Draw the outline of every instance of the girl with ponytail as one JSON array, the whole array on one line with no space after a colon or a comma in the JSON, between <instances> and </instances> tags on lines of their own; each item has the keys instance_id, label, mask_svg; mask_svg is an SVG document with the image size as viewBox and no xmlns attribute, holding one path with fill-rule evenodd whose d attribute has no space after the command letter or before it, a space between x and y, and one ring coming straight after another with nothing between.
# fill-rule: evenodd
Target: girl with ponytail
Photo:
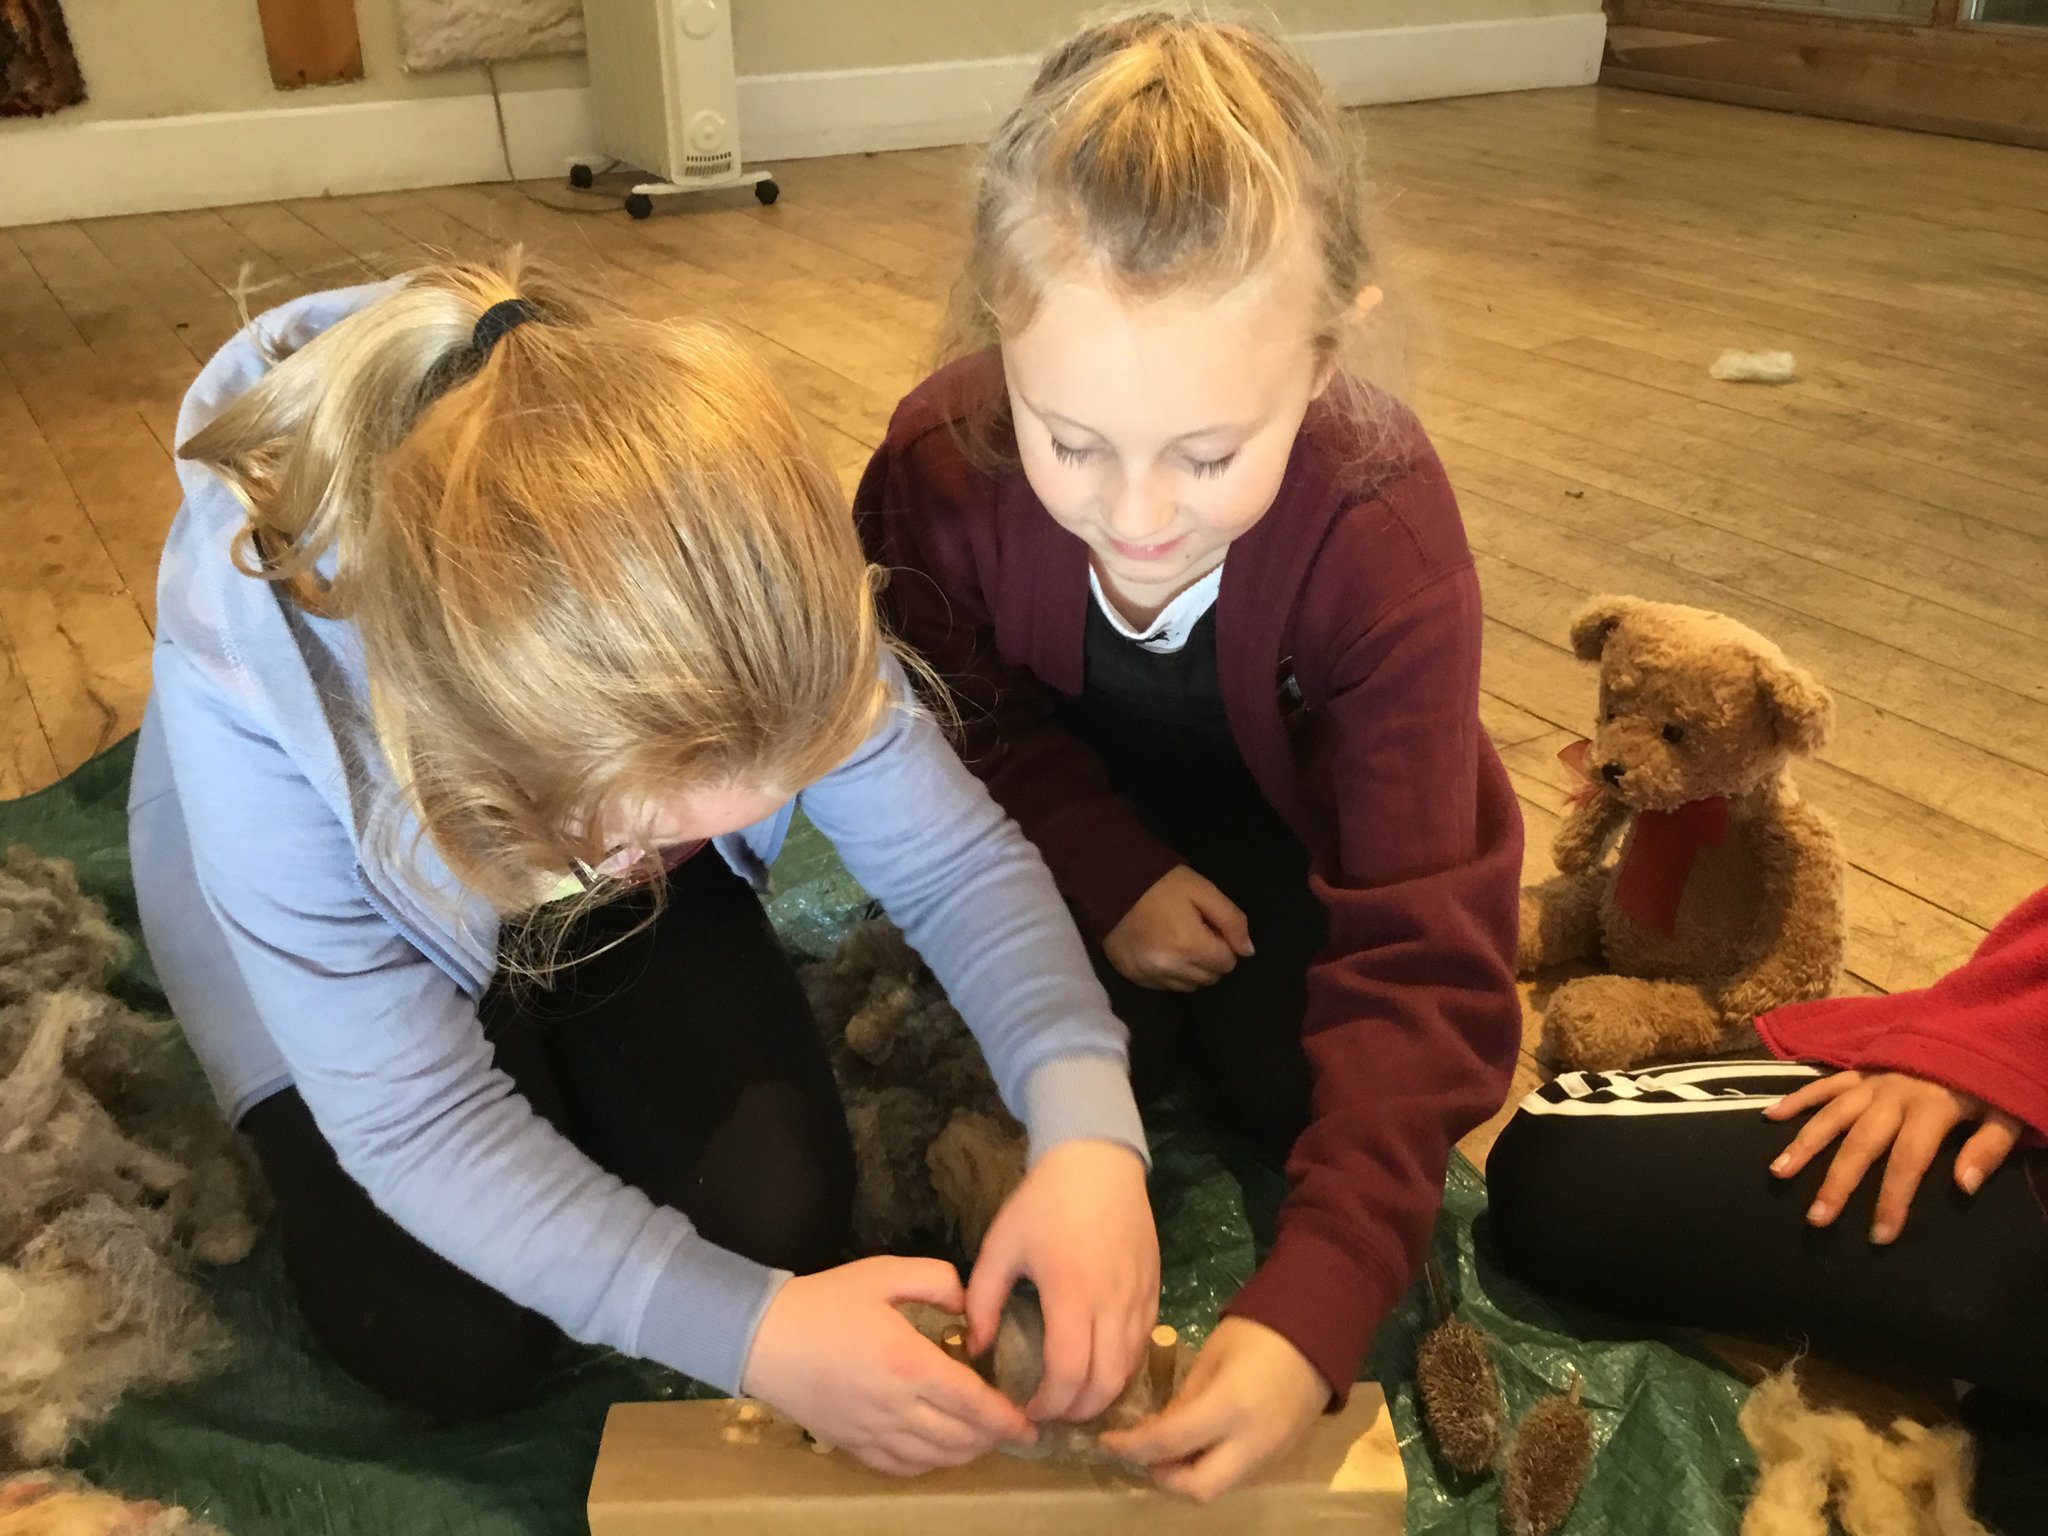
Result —
<instances>
[{"instance_id":1,"label":"girl with ponytail","mask_svg":"<svg viewBox=\"0 0 2048 1536\"><path fill-rule=\"evenodd\" d=\"M1158 1261L1123 1036L1042 862L912 702L901 659L876 622L871 575L837 486L761 365L715 328L639 321L516 259L435 267L376 287L310 296L257 319L203 370L178 424L182 505L164 551L154 678L130 808L144 932L162 981L228 1112L250 1135L278 1199L285 1262L312 1331L344 1367L385 1394L446 1418L487 1412L530 1392L564 1334L638 1354L770 1402L877 1467L908 1474L1032 1434L1027 1416L915 1333L893 1307L909 1297L964 1311L967 1294L949 1265L893 1258L841 1265L853 1176L844 1117L804 997L756 896L799 804L927 958L977 1033L1031 1140L1032 1170L1000 1220L1017 1264L975 1280L992 1297L1025 1271L1042 1289L1061 1361L1034 1410L1085 1417L1123 1385L1154 1316Z\"/></svg>"}]
</instances>

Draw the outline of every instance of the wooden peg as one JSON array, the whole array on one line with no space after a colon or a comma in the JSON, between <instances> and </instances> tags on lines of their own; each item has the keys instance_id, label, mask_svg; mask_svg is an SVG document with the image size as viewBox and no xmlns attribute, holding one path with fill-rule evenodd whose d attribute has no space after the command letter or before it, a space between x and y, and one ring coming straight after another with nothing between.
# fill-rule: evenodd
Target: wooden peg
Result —
<instances>
[{"instance_id":1,"label":"wooden peg","mask_svg":"<svg viewBox=\"0 0 2048 1536\"><path fill-rule=\"evenodd\" d=\"M1155 1403L1162 1406L1170 1400L1175 1386L1179 1352L1178 1330L1162 1323L1153 1329L1148 1346L1147 1363Z\"/></svg>"}]
</instances>

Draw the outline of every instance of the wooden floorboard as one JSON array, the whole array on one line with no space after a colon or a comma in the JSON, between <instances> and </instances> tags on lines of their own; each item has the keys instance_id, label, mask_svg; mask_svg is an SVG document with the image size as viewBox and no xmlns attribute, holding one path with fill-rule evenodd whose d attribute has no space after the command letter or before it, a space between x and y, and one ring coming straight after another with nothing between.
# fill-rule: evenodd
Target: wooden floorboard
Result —
<instances>
[{"instance_id":1,"label":"wooden floorboard","mask_svg":"<svg viewBox=\"0 0 2048 1536\"><path fill-rule=\"evenodd\" d=\"M366 281L383 274L289 208L276 204L253 204L219 210L221 219L235 232L270 259L291 280L321 287L339 287Z\"/></svg>"},{"instance_id":2,"label":"wooden floorboard","mask_svg":"<svg viewBox=\"0 0 2048 1536\"><path fill-rule=\"evenodd\" d=\"M76 226L129 282L154 315L176 333L198 363L211 355L239 325L238 307L230 294L201 271L161 227L154 215L139 215L91 221Z\"/></svg>"},{"instance_id":3,"label":"wooden floorboard","mask_svg":"<svg viewBox=\"0 0 2048 1536\"><path fill-rule=\"evenodd\" d=\"M1489 603L1482 719L1508 761L1530 825L1529 877L1540 878L1569 780L1555 753L1592 720L1593 678L1563 647L1569 615L1591 593L1618 590L1723 609L1764 630L1831 683L1839 702L1837 739L1801 776L1807 795L1840 823L1851 864L1850 990L1917 987L1965 956L1989 924L2048 876L2048 308L2040 303L2039 252L2048 245L2048 154L1598 88L1379 108L1361 114L1388 227L1382 244L1426 324L1414 395L1462 498ZM155 556L177 498L168 458L181 391L249 307L404 271L435 251L477 256L517 243L648 317L718 320L763 356L849 487L900 397L926 370L963 244L975 152L958 148L798 162L777 168L784 199L767 210L741 195L684 205L641 224L561 185L451 187L45 226L0 234L0 431L15 448L0 465L0 498L13 520L0 559L0 797L33 791L134 727L146 688ZM1706 370L1725 347L1795 352L1799 377L1781 388L1720 384Z\"/></svg>"},{"instance_id":4,"label":"wooden floorboard","mask_svg":"<svg viewBox=\"0 0 2048 1536\"><path fill-rule=\"evenodd\" d=\"M150 633L132 595L61 464L8 372L0 367L0 441L14 446L0 457L0 506L7 508L7 537L0 541L0 642L9 652L10 681L0 689L0 718L10 731L32 725L41 732L40 749L11 745L0 758L26 779L15 792L27 792L73 769L136 727L147 691Z\"/></svg>"},{"instance_id":5,"label":"wooden floorboard","mask_svg":"<svg viewBox=\"0 0 2048 1536\"><path fill-rule=\"evenodd\" d=\"M0 633L0 800L19 797L55 778L59 772L23 672L10 641Z\"/></svg>"},{"instance_id":6,"label":"wooden floorboard","mask_svg":"<svg viewBox=\"0 0 2048 1536\"><path fill-rule=\"evenodd\" d=\"M125 384L127 394L166 453L171 449L178 407L199 362L178 331L155 314L137 288L99 250L75 224L15 231L14 242L71 324L113 380Z\"/></svg>"},{"instance_id":7,"label":"wooden floorboard","mask_svg":"<svg viewBox=\"0 0 2048 1536\"><path fill-rule=\"evenodd\" d=\"M0 233L0 359L32 424L20 437L3 437L11 453L50 452L85 519L81 535L97 543L111 560L127 601L147 622L154 613L154 569L171 513L162 489L169 475L169 457L135 401L131 380L96 354L27 260L17 239Z\"/></svg>"}]
</instances>

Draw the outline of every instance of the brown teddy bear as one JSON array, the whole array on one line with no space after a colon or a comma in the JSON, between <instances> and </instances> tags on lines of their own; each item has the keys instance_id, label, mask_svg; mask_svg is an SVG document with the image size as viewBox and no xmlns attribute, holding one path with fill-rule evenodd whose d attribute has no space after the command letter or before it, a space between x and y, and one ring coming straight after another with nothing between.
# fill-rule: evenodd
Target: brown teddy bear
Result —
<instances>
[{"instance_id":1,"label":"brown teddy bear","mask_svg":"<svg viewBox=\"0 0 2048 1536\"><path fill-rule=\"evenodd\" d=\"M1523 975L1568 962L1603 960L1610 973L1566 980L1552 993L1545 1014L1544 1041L1558 1064L1579 1070L1611 1070L1651 1060L1705 1055L1737 1045L1756 1014L1831 992L1845 943L1842 862L1833 825L1801 800L1787 764L1823 746L1833 717L1826 691L1768 640L1722 614L1613 595L1594 599L1571 626L1572 648L1581 659L1600 662L1600 719L1596 735L1577 755L1589 783L1554 841L1555 878L1523 892L1517 966Z\"/></svg>"}]
</instances>

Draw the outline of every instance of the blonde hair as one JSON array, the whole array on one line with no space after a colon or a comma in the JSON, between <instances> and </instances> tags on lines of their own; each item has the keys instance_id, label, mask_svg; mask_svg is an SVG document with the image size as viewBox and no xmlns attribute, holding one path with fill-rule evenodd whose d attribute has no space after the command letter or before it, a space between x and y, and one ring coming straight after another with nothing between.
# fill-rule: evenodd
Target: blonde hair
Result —
<instances>
[{"instance_id":1,"label":"blonde hair","mask_svg":"<svg viewBox=\"0 0 2048 1536\"><path fill-rule=\"evenodd\" d=\"M1369 235L1373 199L1355 132L1314 71L1271 32L1251 22L1219 20L1189 9L1148 9L1095 24L1048 54L1024 99L990 140L979 167L967 266L953 296L941 350L946 359L984 353L1029 324L1051 283L1078 270L1098 275L1131 297L1151 297L1192 287L1223 290L1241 283L1305 235L1314 260L1313 346L1336 371L1325 399L1364 426L1384 425L1400 391L1404 327L1393 312L1363 323L1356 301L1380 279L1381 253ZM967 424L970 444L985 459L1008 430L1000 389Z\"/></svg>"},{"instance_id":2,"label":"blonde hair","mask_svg":"<svg viewBox=\"0 0 2048 1536\"><path fill-rule=\"evenodd\" d=\"M218 473L248 511L234 557L245 573L274 582L307 612L349 619L361 635L374 731L407 807L457 879L506 915L534 908L574 865L597 865L606 818L643 796L736 782L790 792L835 765L865 738L886 703L870 578L845 501L785 398L756 359L715 327L642 321L607 306L515 253L498 262L428 267L280 361L179 450ZM519 297L532 313L480 354L471 338L485 309Z\"/></svg>"}]
</instances>

